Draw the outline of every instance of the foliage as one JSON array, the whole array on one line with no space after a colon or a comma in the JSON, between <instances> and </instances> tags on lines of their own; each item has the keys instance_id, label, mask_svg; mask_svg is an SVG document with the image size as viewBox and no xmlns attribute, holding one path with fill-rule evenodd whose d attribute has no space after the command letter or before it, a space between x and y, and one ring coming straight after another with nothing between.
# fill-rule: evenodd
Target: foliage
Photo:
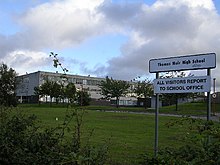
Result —
<instances>
[{"instance_id":1,"label":"foliage","mask_svg":"<svg viewBox=\"0 0 220 165\"><path fill-rule=\"evenodd\" d=\"M218 123L215 123L211 121L206 121L195 119L185 117L180 120L177 120L167 123L167 126L170 127L175 125L179 125L181 127L184 125L188 125L188 131L183 139L185 141L185 145L182 146L178 148L174 148L168 147L160 151L158 157L154 158L148 156L146 159L147 164L179 164L184 165L192 164L192 165L196 164L213 165L220 164L220 127Z\"/></svg>"},{"instance_id":2,"label":"foliage","mask_svg":"<svg viewBox=\"0 0 220 165\"><path fill-rule=\"evenodd\" d=\"M50 93L51 101L53 97L54 98L56 99L56 103L58 103L58 99L61 95L62 91L61 93L61 85L59 83L52 81L51 84L51 88Z\"/></svg>"},{"instance_id":3,"label":"foliage","mask_svg":"<svg viewBox=\"0 0 220 165\"><path fill-rule=\"evenodd\" d=\"M52 81L46 80L45 82L38 87L36 87L34 88L35 92L35 94L40 96L41 97L46 96L50 96L50 103L52 103L52 99L55 98L56 98L56 103L58 103L58 99L60 98L64 99L63 100L67 98L69 103L70 102L73 103L76 96L76 89L74 84L73 83L69 83L65 86L64 87L63 83L60 83ZM47 97L45 98L47 99ZM47 100L45 101L47 102Z\"/></svg>"},{"instance_id":4,"label":"foliage","mask_svg":"<svg viewBox=\"0 0 220 165\"><path fill-rule=\"evenodd\" d=\"M40 126L37 119L35 115L26 116L21 113L15 113L18 111L1 111L0 120L1 118L0 129L0 164L72 164L70 165L88 164L92 165L99 164L104 164L107 158L108 148L106 144L106 146L96 147L90 144L89 141L90 137L87 138L88 142L81 143L81 130L83 119L83 111L75 110L68 112L64 121L62 125L54 128L45 128ZM69 130L70 132L69 124L71 120L75 120L75 126L73 131L73 135L70 141L65 141L65 133Z\"/></svg>"},{"instance_id":5,"label":"foliage","mask_svg":"<svg viewBox=\"0 0 220 165\"><path fill-rule=\"evenodd\" d=\"M39 93L43 95L43 96L50 96L51 92L51 90L53 90L51 82L48 80L47 79L44 83L39 86ZM47 97L46 98L46 103L47 101Z\"/></svg>"},{"instance_id":6,"label":"foliage","mask_svg":"<svg viewBox=\"0 0 220 165\"><path fill-rule=\"evenodd\" d=\"M53 52L50 52L50 55L48 56L53 57L53 65L56 69L59 65L64 73L65 76L66 72L70 71L66 68L64 67L63 67L61 63L60 63L58 58L56 57L59 55Z\"/></svg>"},{"instance_id":7,"label":"foliage","mask_svg":"<svg viewBox=\"0 0 220 165\"><path fill-rule=\"evenodd\" d=\"M47 96L50 96L50 100L51 104L52 102L53 97L57 96L59 91L60 91L58 84L55 82L49 81L48 78L45 82L38 87L36 87L34 88L35 92L35 94L37 94L41 96L39 97L45 96L46 98L46 103L47 101Z\"/></svg>"},{"instance_id":8,"label":"foliage","mask_svg":"<svg viewBox=\"0 0 220 165\"><path fill-rule=\"evenodd\" d=\"M128 89L131 86L128 83L128 82L120 80L114 80L113 78L109 78L107 76L105 81L101 81L100 85L98 86L101 88L102 94L103 95L107 98L116 98L116 105L118 108L119 104L119 99L120 97L125 95L126 94Z\"/></svg>"},{"instance_id":9,"label":"foliage","mask_svg":"<svg viewBox=\"0 0 220 165\"><path fill-rule=\"evenodd\" d=\"M68 102L69 102L73 103L75 99L76 95L76 88L74 84L75 83L71 83L67 84L67 85L64 89L64 94L67 99L68 97Z\"/></svg>"},{"instance_id":10,"label":"foliage","mask_svg":"<svg viewBox=\"0 0 220 165\"><path fill-rule=\"evenodd\" d=\"M9 106L16 106L17 104L16 98L16 94L15 92L17 83L16 80L16 71L11 68L7 68L9 67L5 64L1 64L0 67L0 105Z\"/></svg>"},{"instance_id":11,"label":"foliage","mask_svg":"<svg viewBox=\"0 0 220 165\"><path fill-rule=\"evenodd\" d=\"M81 91L77 91L76 96L76 100L78 104L78 105L85 106L89 105L89 104L91 100L90 94L86 91L84 90L79 90Z\"/></svg>"},{"instance_id":12,"label":"foliage","mask_svg":"<svg viewBox=\"0 0 220 165\"><path fill-rule=\"evenodd\" d=\"M139 81L138 81L137 85L134 90L134 91L137 95L139 97L143 97L145 100L145 110L147 107L147 102L146 104L147 98L148 98L152 96L153 96L153 88L152 83L151 81L146 79L147 80Z\"/></svg>"}]
</instances>

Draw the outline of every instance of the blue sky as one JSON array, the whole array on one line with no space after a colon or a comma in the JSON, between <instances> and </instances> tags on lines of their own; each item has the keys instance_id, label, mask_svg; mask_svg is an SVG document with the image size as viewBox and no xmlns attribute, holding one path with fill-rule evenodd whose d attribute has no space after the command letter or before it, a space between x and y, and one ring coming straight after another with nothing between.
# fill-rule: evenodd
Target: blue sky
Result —
<instances>
[{"instance_id":1,"label":"blue sky","mask_svg":"<svg viewBox=\"0 0 220 165\"><path fill-rule=\"evenodd\" d=\"M220 32L219 28L220 22L220 0L130 0L25 0L0 0L0 61L5 63L12 67L20 74L41 70L52 71L56 71L49 56L50 51L57 53L64 67L68 68L72 74L99 76L104 77L108 75L114 78L128 80L138 76L149 77L155 77L148 70L149 59L182 55L215 52L217 55L217 68L212 71L212 75L217 79L217 85L220 86L220 81L217 74L220 70L218 66L220 62L219 56Z\"/></svg>"}]
</instances>

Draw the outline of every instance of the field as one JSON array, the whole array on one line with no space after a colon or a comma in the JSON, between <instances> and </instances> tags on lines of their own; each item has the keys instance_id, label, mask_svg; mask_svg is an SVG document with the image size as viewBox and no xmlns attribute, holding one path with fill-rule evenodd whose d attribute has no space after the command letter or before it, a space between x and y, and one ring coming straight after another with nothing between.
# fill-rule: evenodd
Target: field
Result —
<instances>
[{"instance_id":1,"label":"field","mask_svg":"<svg viewBox=\"0 0 220 165\"><path fill-rule=\"evenodd\" d=\"M85 107L85 112L83 119L82 138L88 138L92 131L91 142L95 145L109 144L109 150L110 160L111 164L138 164L139 161L143 161L143 155L147 154L152 155L154 154L154 127L155 121L154 114L140 114L120 113L115 111L115 108L111 107L96 107L92 106L88 107ZM56 106L50 107L43 105L44 106L32 105L27 105L25 106L20 106L23 112L27 114L35 114L39 119L41 121L40 124L46 127L54 127L61 124L64 120L67 108L60 106ZM183 138L188 133L185 127L180 127L176 126L168 128L165 124L178 118L166 116L159 116L159 148L163 148L169 146L179 146L184 143ZM120 110L125 111L142 111L143 108L125 108L119 108ZM95 109L104 110L113 110L113 112L98 111ZM172 107L166 112L173 112ZM71 124L70 122L70 127L74 125L73 120ZM67 138L72 135L68 132ZM149 110L147 111L153 112L153 110ZM161 111L167 111L162 109Z\"/></svg>"}]
</instances>

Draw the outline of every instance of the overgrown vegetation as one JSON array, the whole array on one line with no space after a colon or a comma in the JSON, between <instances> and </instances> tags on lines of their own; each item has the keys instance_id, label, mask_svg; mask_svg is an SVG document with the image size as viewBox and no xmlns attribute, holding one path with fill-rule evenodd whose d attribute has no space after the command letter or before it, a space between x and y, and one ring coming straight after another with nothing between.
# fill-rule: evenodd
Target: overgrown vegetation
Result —
<instances>
[{"instance_id":1,"label":"overgrown vegetation","mask_svg":"<svg viewBox=\"0 0 220 165\"><path fill-rule=\"evenodd\" d=\"M158 164L165 165L171 164L176 165L187 165L191 164L194 165L198 164L209 165L215 165L220 164L220 128L219 124L217 124L211 121L207 121L196 119L186 118L183 118L167 123L167 127L171 127L177 124L180 128L184 125L188 125L188 130L182 138L184 145L175 148L171 147L166 147L160 151L158 157L147 156L145 161L148 162L142 164L150 164L154 165Z\"/></svg>"},{"instance_id":2,"label":"overgrown vegetation","mask_svg":"<svg viewBox=\"0 0 220 165\"><path fill-rule=\"evenodd\" d=\"M16 94L15 92L17 84L16 79L16 73L14 69L8 67L6 64L2 63L1 65L0 63L0 105L9 106L16 106L17 104L16 98Z\"/></svg>"},{"instance_id":3,"label":"overgrown vegetation","mask_svg":"<svg viewBox=\"0 0 220 165\"><path fill-rule=\"evenodd\" d=\"M1 106L0 117L0 164L63 164L80 165L87 164L92 165L103 164L107 160L108 150L108 145L106 144L99 147L95 146L90 143L90 136L85 140L87 141L81 142L81 133L83 118L84 110L75 109L68 111L62 124L56 127L49 128L44 126L39 125L36 115L30 115L26 116L17 109L9 109ZM73 130L70 129L69 124L71 120L74 120L74 125ZM69 140L65 136L67 132L70 132L72 136Z\"/></svg>"}]
</instances>

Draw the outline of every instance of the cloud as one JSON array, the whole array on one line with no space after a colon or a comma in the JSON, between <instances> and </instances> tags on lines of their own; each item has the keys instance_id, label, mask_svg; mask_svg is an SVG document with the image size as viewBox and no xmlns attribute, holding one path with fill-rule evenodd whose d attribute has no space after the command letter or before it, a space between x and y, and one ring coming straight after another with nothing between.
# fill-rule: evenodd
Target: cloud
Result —
<instances>
[{"instance_id":1,"label":"cloud","mask_svg":"<svg viewBox=\"0 0 220 165\"><path fill-rule=\"evenodd\" d=\"M22 60L23 68L27 67L33 59L32 63L37 63L41 65L49 65L43 62L47 59L48 53L41 53L47 50L55 50L60 50L80 44L89 38L100 34L103 28L101 20L102 16L96 12L95 8L102 3L103 0L92 0L94 1L86 0L83 1L79 0L55 0L40 4L34 7L28 9L22 13L17 15L13 12L14 23L19 27L19 31L11 35L5 35L0 33L0 57L2 61L11 65L16 68L18 66L16 62ZM13 56L13 61L9 60ZM41 61L43 57L45 59Z\"/></svg>"},{"instance_id":2,"label":"cloud","mask_svg":"<svg viewBox=\"0 0 220 165\"><path fill-rule=\"evenodd\" d=\"M125 25L129 23L137 16L140 11L141 7L141 3L113 3L110 1L106 1L100 5L97 10L101 13L104 14L105 18L106 18L106 22L111 26L117 24L121 25Z\"/></svg>"},{"instance_id":3,"label":"cloud","mask_svg":"<svg viewBox=\"0 0 220 165\"><path fill-rule=\"evenodd\" d=\"M219 48L220 40L220 29L218 28L220 24L220 18L215 9L213 2L209 0L198 1L194 0L168 0L164 1L157 1L151 6L144 4L133 9L129 5L125 4L119 7L117 3L105 4L108 5L100 9L105 16L105 19L109 19L112 23L130 30L129 39L121 48L121 55L108 61L108 65L107 70L109 75L116 78L132 79L138 75L148 75L148 64L150 59L155 58L168 57L172 56L196 54L203 53L214 52L217 54L217 63L220 64L220 60L218 56L220 52ZM115 10L118 14L123 13L122 21L119 20L120 16L115 14ZM213 76L216 76L218 68L213 71ZM128 17L124 16L127 12L130 13ZM120 8L120 12L117 12L116 8Z\"/></svg>"},{"instance_id":4,"label":"cloud","mask_svg":"<svg viewBox=\"0 0 220 165\"><path fill-rule=\"evenodd\" d=\"M29 67L28 72L34 72L42 69L42 67L44 67L50 63L51 63L51 59L48 58L50 57L43 52L37 52L26 50L18 50L16 51L10 52L7 56L3 58L3 61L6 61L8 66L15 68L16 68L16 72L20 74L23 74L27 72L27 67L28 69Z\"/></svg>"},{"instance_id":5,"label":"cloud","mask_svg":"<svg viewBox=\"0 0 220 165\"><path fill-rule=\"evenodd\" d=\"M210 0L199 0L201 1L193 0L166 0L167 1L158 0L154 5L154 7L158 8L165 7L172 7L176 6L174 7L186 6L190 8L203 8L211 10L215 9L213 2Z\"/></svg>"},{"instance_id":6,"label":"cloud","mask_svg":"<svg viewBox=\"0 0 220 165\"><path fill-rule=\"evenodd\" d=\"M84 1L76 0L77 1L69 0L63 1L53 1L49 3L45 3L29 10L20 16L17 22L27 30L24 32L31 36L31 38L27 36L25 37L26 43L29 43L35 47L43 48L48 47L55 49L59 48L60 49L67 47L73 46L75 44L79 44L83 41L91 36L98 34L101 27L100 19L100 15L96 13L95 8L98 5L103 1L99 0L96 0L92 2L88 0ZM28 42L28 40L32 40L32 42Z\"/></svg>"}]
</instances>

